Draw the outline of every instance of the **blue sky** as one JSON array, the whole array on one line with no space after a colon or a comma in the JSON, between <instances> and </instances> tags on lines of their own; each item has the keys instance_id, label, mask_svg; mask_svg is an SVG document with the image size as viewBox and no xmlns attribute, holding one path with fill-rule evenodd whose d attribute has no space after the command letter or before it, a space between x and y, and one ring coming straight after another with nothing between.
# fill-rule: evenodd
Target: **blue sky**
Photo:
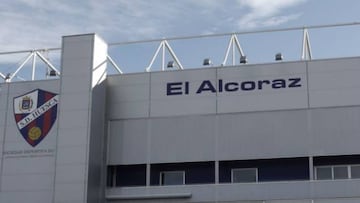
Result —
<instances>
[{"instance_id":1,"label":"blue sky","mask_svg":"<svg viewBox=\"0 0 360 203\"><path fill-rule=\"evenodd\" d=\"M0 9L0 52L41 48L61 47L61 36L86 33L97 33L109 43L163 38L194 35L225 33L304 26L356 22L360 22L360 1L356 0L212 0L181 0L176 1L162 0L114 0L110 1L86 0L59 0L55 1L43 0L14 0L2 2ZM301 31L296 32L272 33L238 36L241 44L250 62L257 63L271 61L275 52L283 52L285 59L294 60L300 58L301 44ZM313 30L309 31L313 50L314 58L353 56L360 56L360 26L353 26L344 28ZM176 41L169 42L185 67L201 67L203 58L210 57L215 65L221 63L224 56L229 37ZM136 72L143 71L148 64L159 42L142 44L126 45L110 48L110 54L122 68L126 72ZM8 63L10 59L16 61L15 57L0 57L0 64ZM8 65L6 70L0 68L0 72L12 71Z\"/></svg>"}]
</instances>

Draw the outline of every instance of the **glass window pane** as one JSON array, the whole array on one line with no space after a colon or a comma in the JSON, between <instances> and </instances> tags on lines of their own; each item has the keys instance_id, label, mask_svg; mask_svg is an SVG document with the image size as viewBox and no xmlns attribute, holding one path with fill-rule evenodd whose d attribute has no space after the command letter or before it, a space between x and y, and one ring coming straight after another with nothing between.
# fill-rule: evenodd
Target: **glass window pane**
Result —
<instances>
[{"instance_id":1,"label":"glass window pane","mask_svg":"<svg viewBox=\"0 0 360 203\"><path fill-rule=\"evenodd\" d=\"M355 178L353 179L357 178L360 178L360 165L358 166L351 166L351 178Z\"/></svg>"},{"instance_id":2,"label":"glass window pane","mask_svg":"<svg viewBox=\"0 0 360 203\"><path fill-rule=\"evenodd\" d=\"M332 178L332 174L331 167L318 167L320 168L316 168L316 174L317 180L331 180Z\"/></svg>"},{"instance_id":3,"label":"glass window pane","mask_svg":"<svg viewBox=\"0 0 360 203\"><path fill-rule=\"evenodd\" d=\"M348 170L347 166L334 166L334 179L347 179L348 177Z\"/></svg>"},{"instance_id":4,"label":"glass window pane","mask_svg":"<svg viewBox=\"0 0 360 203\"><path fill-rule=\"evenodd\" d=\"M167 172L162 172L161 175L161 185L180 185L184 184L184 172L182 171L171 171Z\"/></svg>"},{"instance_id":5,"label":"glass window pane","mask_svg":"<svg viewBox=\"0 0 360 203\"><path fill-rule=\"evenodd\" d=\"M236 183L240 183L255 182L257 181L257 169L233 169L232 172L232 182Z\"/></svg>"}]
</instances>

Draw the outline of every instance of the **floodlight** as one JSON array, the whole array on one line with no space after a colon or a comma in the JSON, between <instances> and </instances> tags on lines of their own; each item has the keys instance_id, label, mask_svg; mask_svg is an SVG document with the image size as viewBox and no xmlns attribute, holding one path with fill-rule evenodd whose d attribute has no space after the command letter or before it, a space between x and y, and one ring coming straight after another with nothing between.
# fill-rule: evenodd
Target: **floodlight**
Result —
<instances>
[{"instance_id":1,"label":"floodlight","mask_svg":"<svg viewBox=\"0 0 360 203\"><path fill-rule=\"evenodd\" d=\"M11 78L11 74L9 73L7 73L4 79L5 82L10 82Z\"/></svg>"},{"instance_id":2,"label":"floodlight","mask_svg":"<svg viewBox=\"0 0 360 203\"><path fill-rule=\"evenodd\" d=\"M242 64L246 64L248 61L246 56L244 55L240 57L240 63Z\"/></svg>"},{"instance_id":3,"label":"floodlight","mask_svg":"<svg viewBox=\"0 0 360 203\"><path fill-rule=\"evenodd\" d=\"M50 76L52 77L57 75L56 71L54 70L50 70L49 75Z\"/></svg>"},{"instance_id":4,"label":"floodlight","mask_svg":"<svg viewBox=\"0 0 360 203\"><path fill-rule=\"evenodd\" d=\"M212 60L211 62L210 58L206 58L205 60L204 58L203 65L206 66L212 65Z\"/></svg>"},{"instance_id":5,"label":"floodlight","mask_svg":"<svg viewBox=\"0 0 360 203\"><path fill-rule=\"evenodd\" d=\"M282 61L283 59L283 55L281 53L277 53L275 56L275 60L278 61Z\"/></svg>"},{"instance_id":6,"label":"floodlight","mask_svg":"<svg viewBox=\"0 0 360 203\"><path fill-rule=\"evenodd\" d=\"M169 61L167 65L167 68L174 68L175 66L175 62L173 61Z\"/></svg>"}]
</instances>

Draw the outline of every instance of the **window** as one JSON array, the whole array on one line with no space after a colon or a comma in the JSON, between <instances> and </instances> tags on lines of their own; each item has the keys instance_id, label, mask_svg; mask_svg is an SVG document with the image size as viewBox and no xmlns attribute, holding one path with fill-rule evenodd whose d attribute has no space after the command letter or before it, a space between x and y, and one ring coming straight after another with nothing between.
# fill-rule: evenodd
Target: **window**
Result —
<instances>
[{"instance_id":1,"label":"window","mask_svg":"<svg viewBox=\"0 0 360 203\"><path fill-rule=\"evenodd\" d=\"M356 179L360 178L360 165L355 165L351 166L351 178Z\"/></svg>"},{"instance_id":2,"label":"window","mask_svg":"<svg viewBox=\"0 0 360 203\"><path fill-rule=\"evenodd\" d=\"M318 180L329 180L348 179L355 179L360 178L360 165L336 165L332 166L321 166L315 167L315 179Z\"/></svg>"},{"instance_id":3,"label":"window","mask_svg":"<svg viewBox=\"0 0 360 203\"><path fill-rule=\"evenodd\" d=\"M185 184L185 172L183 171L163 171L165 172L160 172L160 185L181 185Z\"/></svg>"},{"instance_id":4,"label":"window","mask_svg":"<svg viewBox=\"0 0 360 203\"><path fill-rule=\"evenodd\" d=\"M333 167L334 179L348 179L348 167L346 166L335 166Z\"/></svg>"},{"instance_id":5,"label":"window","mask_svg":"<svg viewBox=\"0 0 360 203\"><path fill-rule=\"evenodd\" d=\"M120 187L141 186L146 186L146 164L138 164L134 165L114 165L108 166L107 179L107 186L112 187Z\"/></svg>"},{"instance_id":6,"label":"window","mask_svg":"<svg viewBox=\"0 0 360 203\"><path fill-rule=\"evenodd\" d=\"M110 187L115 187L116 185L116 166L108 166L107 171L107 186Z\"/></svg>"},{"instance_id":7,"label":"window","mask_svg":"<svg viewBox=\"0 0 360 203\"><path fill-rule=\"evenodd\" d=\"M256 182L258 181L258 177L257 168L240 168L236 169L232 169L231 174L231 182L236 183L243 183Z\"/></svg>"},{"instance_id":8,"label":"window","mask_svg":"<svg viewBox=\"0 0 360 203\"><path fill-rule=\"evenodd\" d=\"M317 167L316 170L316 179L319 180L331 180L332 178L332 170L331 166L327 166L325 167Z\"/></svg>"}]
</instances>

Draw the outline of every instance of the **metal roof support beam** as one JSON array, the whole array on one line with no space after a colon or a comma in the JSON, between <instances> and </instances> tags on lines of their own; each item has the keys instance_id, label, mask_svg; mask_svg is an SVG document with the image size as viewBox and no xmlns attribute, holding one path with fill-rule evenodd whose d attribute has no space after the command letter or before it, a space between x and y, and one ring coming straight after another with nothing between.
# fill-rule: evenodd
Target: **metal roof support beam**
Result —
<instances>
[{"instance_id":1,"label":"metal roof support beam","mask_svg":"<svg viewBox=\"0 0 360 203\"><path fill-rule=\"evenodd\" d=\"M225 56L222 64L223 66L226 65L227 60L230 53L231 47L232 49L232 65L236 65L235 54L235 48L236 48L240 55L240 57L245 56L245 55L242 49L239 41L236 34L232 34L230 39L229 42Z\"/></svg>"},{"instance_id":2,"label":"metal roof support beam","mask_svg":"<svg viewBox=\"0 0 360 203\"><path fill-rule=\"evenodd\" d=\"M31 80L35 80L35 75L36 61L36 52L33 53L32 69L32 75Z\"/></svg>"},{"instance_id":3,"label":"metal roof support beam","mask_svg":"<svg viewBox=\"0 0 360 203\"><path fill-rule=\"evenodd\" d=\"M11 81L17 74L25 65L31 58L32 57L34 56L34 52L31 52L28 56L21 64L17 69L11 76L10 74L10 77L8 81L11 82Z\"/></svg>"},{"instance_id":4,"label":"metal roof support beam","mask_svg":"<svg viewBox=\"0 0 360 203\"><path fill-rule=\"evenodd\" d=\"M302 47L302 51L301 60L311 60L312 58L312 53L311 49L310 40L307 28L304 28L303 31L303 36Z\"/></svg>"},{"instance_id":5,"label":"metal roof support beam","mask_svg":"<svg viewBox=\"0 0 360 203\"><path fill-rule=\"evenodd\" d=\"M168 42L165 40L164 43L169 52L177 65L178 65L178 68L182 70L184 69L182 65L177 57L175 53L172 49Z\"/></svg>"},{"instance_id":6,"label":"metal roof support beam","mask_svg":"<svg viewBox=\"0 0 360 203\"><path fill-rule=\"evenodd\" d=\"M164 44L163 46L163 42L162 40L158 47L149 65L146 69L146 70L144 71L149 72L158 54L161 48L163 48Z\"/></svg>"},{"instance_id":7,"label":"metal roof support beam","mask_svg":"<svg viewBox=\"0 0 360 203\"><path fill-rule=\"evenodd\" d=\"M37 51L35 52L38 57L47 65L48 65L48 67L52 70L56 72L56 75L60 75L60 71L53 66L48 60L49 59L47 59L39 52Z\"/></svg>"},{"instance_id":8,"label":"metal roof support beam","mask_svg":"<svg viewBox=\"0 0 360 203\"><path fill-rule=\"evenodd\" d=\"M8 73L10 74L9 77L10 76L7 80L7 82L11 82L11 81L14 77L19 78L21 78L17 76L18 73L25 65L27 63L32 59L32 69L31 80L35 80L36 70L36 56L38 56L51 70L55 71L57 75L61 75L60 74L59 70L54 67L49 61L49 60L44 57L39 51L31 51L31 52L26 58L15 71L14 73ZM7 76L6 76L2 74L0 76L6 79ZM21 79L23 80L22 77Z\"/></svg>"},{"instance_id":9,"label":"metal roof support beam","mask_svg":"<svg viewBox=\"0 0 360 203\"><path fill-rule=\"evenodd\" d=\"M4 79L4 81L6 76L0 72L0 77Z\"/></svg>"},{"instance_id":10,"label":"metal roof support beam","mask_svg":"<svg viewBox=\"0 0 360 203\"><path fill-rule=\"evenodd\" d=\"M107 59L110 63L118 72L118 73L123 74L122 70L120 68L110 56L108 54Z\"/></svg>"},{"instance_id":11,"label":"metal roof support beam","mask_svg":"<svg viewBox=\"0 0 360 203\"><path fill-rule=\"evenodd\" d=\"M147 72L149 72L150 71L152 66L160 51L161 49L162 51L162 59L161 70L165 71L165 50L167 50L170 54L176 64L178 68L179 69L183 70L184 69L182 65L176 55L167 41L168 40L162 40L159 45L149 65L145 70Z\"/></svg>"}]
</instances>

